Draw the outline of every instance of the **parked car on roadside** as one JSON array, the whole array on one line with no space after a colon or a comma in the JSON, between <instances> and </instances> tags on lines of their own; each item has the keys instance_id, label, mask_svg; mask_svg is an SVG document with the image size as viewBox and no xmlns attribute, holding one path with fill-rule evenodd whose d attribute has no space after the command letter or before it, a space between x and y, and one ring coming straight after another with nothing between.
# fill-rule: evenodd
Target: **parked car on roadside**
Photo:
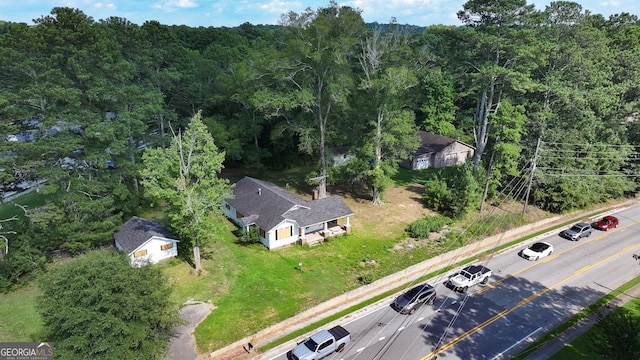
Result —
<instances>
[{"instance_id":1,"label":"parked car on roadside","mask_svg":"<svg viewBox=\"0 0 640 360\"><path fill-rule=\"evenodd\" d=\"M619 222L617 217L612 216L604 216L603 218L598 221L593 223L592 226L593 228L604 231L607 231L612 228L616 228Z\"/></svg>"},{"instance_id":2,"label":"parked car on roadside","mask_svg":"<svg viewBox=\"0 0 640 360\"><path fill-rule=\"evenodd\" d=\"M425 283L415 287L396 298L392 305L395 310L402 314L412 314L424 304L432 305L434 303L436 296L436 290L430 285Z\"/></svg>"},{"instance_id":3,"label":"parked car on roadside","mask_svg":"<svg viewBox=\"0 0 640 360\"><path fill-rule=\"evenodd\" d=\"M561 236L573 241L578 241L583 237L587 237L591 235L592 229L591 225L589 223L581 222L574 225L570 228L560 233Z\"/></svg>"},{"instance_id":4,"label":"parked car on roadside","mask_svg":"<svg viewBox=\"0 0 640 360\"><path fill-rule=\"evenodd\" d=\"M537 242L522 250L520 254L524 259L531 260L535 261L541 258L551 255L553 252L553 245L547 242Z\"/></svg>"}]
</instances>

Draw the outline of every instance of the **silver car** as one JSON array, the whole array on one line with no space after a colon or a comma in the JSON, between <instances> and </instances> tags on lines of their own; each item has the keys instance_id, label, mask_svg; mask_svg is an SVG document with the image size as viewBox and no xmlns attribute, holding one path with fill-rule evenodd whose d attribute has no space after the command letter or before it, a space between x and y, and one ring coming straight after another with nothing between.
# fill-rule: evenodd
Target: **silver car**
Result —
<instances>
[{"instance_id":1,"label":"silver car","mask_svg":"<svg viewBox=\"0 0 640 360\"><path fill-rule=\"evenodd\" d=\"M561 235L562 236L573 241L578 241L583 237L587 237L591 235L592 229L591 225L589 223L581 222L574 225L569 229L562 232Z\"/></svg>"},{"instance_id":2,"label":"silver car","mask_svg":"<svg viewBox=\"0 0 640 360\"><path fill-rule=\"evenodd\" d=\"M430 305L434 303L436 296L436 292L433 286L425 283L415 287L396 298L392 305L395 310L402 314L412 314L420 307L424 304L428 304Z\"/></svg>"}]
</instances>

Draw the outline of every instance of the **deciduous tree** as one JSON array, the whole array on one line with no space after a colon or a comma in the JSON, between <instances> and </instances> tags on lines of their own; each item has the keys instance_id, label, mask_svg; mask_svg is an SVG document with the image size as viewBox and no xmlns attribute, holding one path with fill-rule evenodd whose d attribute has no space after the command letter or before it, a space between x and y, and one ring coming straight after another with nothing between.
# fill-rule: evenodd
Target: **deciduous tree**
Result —
<instances>
[{"instance_id":1,"label":"deciduous tree","mask_svg":"<svg viewBox=\"0 0 640 360\"><path fill-rule=\"evenodd\" d=\"M219 151L201 118L201 113L199 112L192 118L186 130L175 133L170 146L166 150L159 148L146 148L143 157L144 167L142 171L143 185L148 194L155 198L166 202L168 215L171 221L171 226L178 235L192 245L196 272L200 270L200 244L206 243L221 222L223 199L231 196L231 187L226 179L219 178L218 175L223 168L224 152Z\"/></svg>"},{"instance_id":2,"label":"deciduous tree","mask_svg":"<svg viewBox=\"0 0 640 360\"><path fill-rule=\"evenodd\" d=\"M332 0L329 7L319 9L315 11L309 8L301 14L290 12L282 16L281 23L289 30L287 46L274 60L275 68L271 69L270 78L275 82L256 92L254 103L270 117L286 116L287 120L283 127L290 133L296 134L299 139L299 148L302 152L317 154L319 167L318 192L320 198L326 197L327 167L325 152L327 144L330 140L332 123L340 120L340 111L349 108L348 97L354 86L354 81L351 70L356 48L367 28L358 11L346 6L341 6Z\"/></svg>"},{"instance_id":3,"label":"deciduous tree","mask_svg":"<svg viewBox=\"0 0 640 360\"><path fill-rule=\"evenodd\" d=\"M420 144L416 134L415 115L404 102L405 96L418 82L416 75L417 68L405 60L412 58L408 35L390 29L384 34L379 30L374 30L364 41L360 58L362 73L359 87L371 105L365 116L368 125L364 128L365 133L361 141L357 143L361 149L357 152L366 170L360 174L373 190L372 202L376 205L382 204L381 195L391 182L390 178L397 170L400 161L406 159L412 151Z\"/></svg>"}]
</instances>

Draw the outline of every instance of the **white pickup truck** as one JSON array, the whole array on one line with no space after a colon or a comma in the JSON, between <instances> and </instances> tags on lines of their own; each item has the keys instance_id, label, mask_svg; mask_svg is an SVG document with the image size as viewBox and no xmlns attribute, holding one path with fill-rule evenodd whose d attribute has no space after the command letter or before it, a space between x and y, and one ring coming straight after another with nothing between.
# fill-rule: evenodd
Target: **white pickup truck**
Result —
<instances>
[{"instance_id":1,"label":"white pickup truck","mask_svg":"<svg viewBox=\"0 0 640 360\"><path fill-rule=\"evenodd\" d=\"M341 326L339 325L327 330L322 330L299 343L287 356L288 359L297 360L319 360L329 355L334 352L339 352L343 351L345 346L351 341L351 334Z\"/></svg>"},{"instance_id":2,"label":"white pickup truck","mask_svg":"<svg viewBox=\"0 0 640 360\"><path fill-rule=\"evenodd\" d=\"M481 265L476 265L472 266L468 266L464 268L457 273L449 277L447 284L447 286L456 291L466 292L471 287L479 283L486 284L491 276L492 275L491 270Z\"/></svg>"}]
</instances>

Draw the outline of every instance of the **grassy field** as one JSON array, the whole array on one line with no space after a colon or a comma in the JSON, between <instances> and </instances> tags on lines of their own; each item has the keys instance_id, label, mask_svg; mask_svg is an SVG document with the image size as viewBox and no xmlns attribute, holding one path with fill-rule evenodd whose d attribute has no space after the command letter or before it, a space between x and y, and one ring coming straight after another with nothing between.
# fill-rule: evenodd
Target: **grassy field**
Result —
<instances>
[{"instance_id":1,"label":"grassy field","mask_svg":"<svg viewBox=\"0 0 640 360\"><path fill-rule=\"evenodd\" d=\"M40 206L45 204L46 200L53 197L50 195L43 195L35 191L31 191L14 199L14 200L5 202L0 208L0 219L7 219L11 218L15 216L20 217L24 216L24 212L21 207L28 209L33 209ZM20 206L13 205L15 204L20 205Z\"/></svg>"},{"instance_id":2,"label":"grassy field","mask_svg":"<svg viewBox=\"0 0 640 360\"><path fill-rule=\"evenodd\" d=\"M0 342L8 342L12 341L21 342L40 341L43 339L35 339L34 336L42 327L42 323L39 315L36 311L36 298L40 294L36 286L29 286L7 294L0 294Z\"/></svg>"}]
</instances>

